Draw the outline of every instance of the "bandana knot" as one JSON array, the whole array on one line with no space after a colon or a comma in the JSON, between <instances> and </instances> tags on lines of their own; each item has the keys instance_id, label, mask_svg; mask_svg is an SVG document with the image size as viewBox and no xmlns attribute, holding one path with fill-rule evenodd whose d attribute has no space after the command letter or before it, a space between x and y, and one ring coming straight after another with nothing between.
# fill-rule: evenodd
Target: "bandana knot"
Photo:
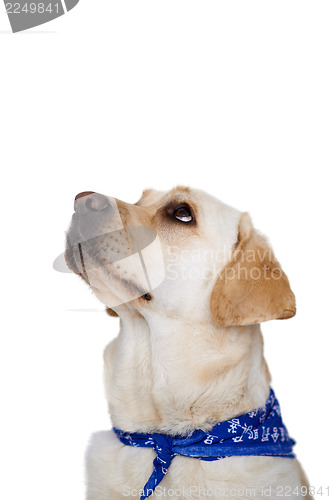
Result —
<instances>
[{"instance_id":1,"label":"bandana knot","mask_svg":"<svg viewBox=\"0 0 333 500\"><path fill-rule=\"evenodd\" d=\"M154 470L144 487L140 500L143 500L150 496L166 474L175 455L184 456L206 461L216 461L232 456L277 456L289 458L295 458L292 449L295 441L289 437L287 430L282 420L280 407L272 388L270 394L263 408L256 409L232 419L217 424L207 432L200 429L196 430L185 436L170 435L158 433L132 433L112 428L121 442L126 445L138 447L151 447L157 452L153 463Z\"/></svg>"}]
</instances>

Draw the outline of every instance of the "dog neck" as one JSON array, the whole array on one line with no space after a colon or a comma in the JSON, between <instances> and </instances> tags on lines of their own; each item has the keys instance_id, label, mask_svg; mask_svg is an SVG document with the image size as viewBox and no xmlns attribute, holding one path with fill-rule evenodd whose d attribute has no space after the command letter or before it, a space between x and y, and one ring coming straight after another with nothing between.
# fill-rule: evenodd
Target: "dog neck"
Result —
<instances>
[{"instance_id":1,"label":"dog neck","mask_svg":"<svg viewBox=\"0 0 333 500\"><path fill-rule=\"evenodd\" d=\"M174 318L164 318L162 322L157 314L146 319L137 313L128 313L121 315L120 323L121 327L118 337L107 346L104 356L106 393L112 422L115 427L132 432L157 432L175 434L185 434L196 429L208 430L217 422L230 419L264 405L269 393L270 376L263 355L263 342L259 325L223 328L213 326L209 321L201 323Z\"/></svg>"}]
</instances>

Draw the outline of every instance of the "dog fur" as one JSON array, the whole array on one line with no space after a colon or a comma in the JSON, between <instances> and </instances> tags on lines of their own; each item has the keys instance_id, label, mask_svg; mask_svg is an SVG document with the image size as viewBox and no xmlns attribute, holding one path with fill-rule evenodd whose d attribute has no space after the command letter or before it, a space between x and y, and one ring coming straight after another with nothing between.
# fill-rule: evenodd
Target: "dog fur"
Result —
<instances>
[{"instance_id":1,"label":"dog fur","mask_svg":"<svg viewBox=\"0 0 333 500\"><path fill-rule=\"evenodd\" d=\"M165 279L145 297L141 296L129 301L116 300L129 285L122 264L92 268L83 277L95 294L107 307L109 313L120 317L120 334L105 348L104 361L106 397L113 426L131 432L156 432L185 435L195 429L209 430L217 422L230 419L264 405L269 394L270 376L263 354L263 341L259 322L292 317L296 312L295 299L286 276L264 237L253 228L249 216L200 191L178 186L169 192L145 191L139 201L133 205L115 200L125 230L130 226L147 226L156 231L163 257ZM168 498L195 499L207 496L213 500L243 498L242 490L252 491L248 495L262 498L264 490L271 489L270 498L280 498L279 492L289 487L292 491L308 484L298 461L290 458L249 456L226 458L212 463L176 455L160 486L164 488L162 496L155 492L150 498ZM118 440L112 430L93 434L87 453L87 500L116 500L140 497L140 491L152 473L155 453L152 449L125 446ZM194 218L189 223L181 222L172 215L178 206L188 206ZM98 214L98 225L106 227L113 211L104 210ZM78 264L67 247L67 263L78 274ZM137 289L143 288L138 274L134 272L130 278ZM73 220L69 233L80 230L79 223Z\"/></svg>"}]
</instances>

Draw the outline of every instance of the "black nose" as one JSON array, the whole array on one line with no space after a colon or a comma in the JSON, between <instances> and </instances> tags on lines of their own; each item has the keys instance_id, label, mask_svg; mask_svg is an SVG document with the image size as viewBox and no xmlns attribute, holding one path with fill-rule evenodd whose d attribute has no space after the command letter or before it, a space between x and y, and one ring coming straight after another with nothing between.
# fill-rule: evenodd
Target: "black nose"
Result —
<instances>
[{"instance_id":1,"label":"black nose","mask_svg":"<svg viewBox=\"0 0 333 500\"><path fill-rule=\"evenodd\" d=\"M105 209L110 205L108 199L103 195L90 191L86 191L80 193L76 195L74 203L74 210L76 211L80 206L84 206L91 210L96 211L101 211Z\"/></svg>"}]
</instances>

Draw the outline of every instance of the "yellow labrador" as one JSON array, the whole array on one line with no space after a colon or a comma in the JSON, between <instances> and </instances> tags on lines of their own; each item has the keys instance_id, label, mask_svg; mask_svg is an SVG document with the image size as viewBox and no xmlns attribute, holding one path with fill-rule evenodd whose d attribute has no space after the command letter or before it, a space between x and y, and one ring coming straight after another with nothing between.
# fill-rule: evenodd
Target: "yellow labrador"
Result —
<instances>
[{"instance_id":1,"label":"yellow labrador","mask_svg":"<svg viewBox=\"0 0 333 500\"><path fill-rule=\"evenodd\" d=\"M106 395L113 426L128 432L187 435L198 429L208 431L216 424L264 407L270 391L270 376L263 354L263 342L259 323L267 320L291 318L296 312L295 299L287 279L265 238L253 228L249 216L198 190L178 186L169 192L145 191L139 201L134 205L91 192L80 193L75 199L75 211L69 231L66 258L69 267L87 282L95 294L107 307L110 314L120 317L120 334L106 348L104 355ZM210 462L176 455L158 489L150 498L225 498L297 496L295 492L307 483L298 461L290 458L266 456L233 456ZM87 500L116 500L128 497L139 499L144 485L151 474L156 453L153 449L125 446L111 430L93 435L87 454Z\"/></svg>"}]
</instances>

